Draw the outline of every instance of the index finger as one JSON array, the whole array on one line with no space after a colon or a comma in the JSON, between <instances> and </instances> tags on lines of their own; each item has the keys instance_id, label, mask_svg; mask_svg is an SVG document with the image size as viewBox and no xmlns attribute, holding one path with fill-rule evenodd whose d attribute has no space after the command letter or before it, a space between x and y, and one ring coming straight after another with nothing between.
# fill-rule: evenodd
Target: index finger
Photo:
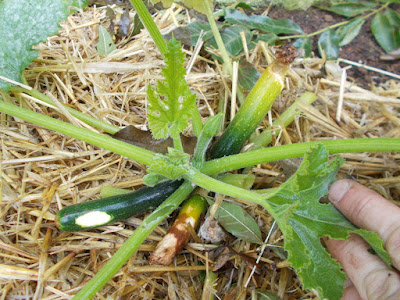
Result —
<instances>
[{"instance_id":1,"label":"index finger","mask_svg":"<svg viewBox=\"0 0 400 300\"><path fill-rule=\"evenodd\" d=\"M350 180L339 180L332 185L329 192L329 199L335 207L339 210L353 223L358 227L374 231L382 238L385 247L392 259L393 265L400 270L400 208L387 200L377 193L354 181Z\"/></svg>"}]
</instances>

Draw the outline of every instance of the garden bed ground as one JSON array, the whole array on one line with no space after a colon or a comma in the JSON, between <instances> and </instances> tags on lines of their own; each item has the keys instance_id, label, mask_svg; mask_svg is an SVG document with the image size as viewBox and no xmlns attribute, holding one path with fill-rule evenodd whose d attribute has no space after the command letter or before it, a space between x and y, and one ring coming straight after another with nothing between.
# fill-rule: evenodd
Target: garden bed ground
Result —
<instances>
[{"instance_id":1,"label":"garden bed ground","mask_svg":"<svg viewBox=\"0 0 400 300\"><path fill-rule=\"evenodd\" d=\"M116 251L142 220L143 216L134 217L126 221L86 232L72 233L59 232L54 225L54 217L59 209L70 204L97 198L102 186L136 189L142 186L142 178L146 171L145 166L80 141L2 114L0 123L1 153L0 252L0 299L70 299L104 264ZM119 127L130 125L146 130L146 108L145 91L147 84L159 79L162 60L146 30L127 43L120 42L114 52L106 57L99 57L96 50L98 24L107 23L105 7L87 9L69 17L58 35L39 45L40 56L26 72L28 84L54 98L57 102L67 104L78 110ZM272 121L304 91L316 92L318 99L314 104L302 106L302 114L279 135L274 137L273 145L332 139L388 137L400 139L400 81L360 68L352 67L345 82L341 82L342 70L337 65L316 57L296 60L286 81L286 87L270 113ZM100 299L198 299L203 289L202 272L213 265L212 252L217 246L192 240L170 267L148 266L148 256L174 219L172 215L154 231L139 250L96 297ZM252 266L243 256L235 255L221 272L215 290L221 299L257 299L257 290L267 291L282 299L316 299L312 291L302 291L300 282L287 262L281 249L283 241L280 233L277 229L272 234L260 261L264 267L259 274L254 274L246 287ZM400 190L400 154L361 153L341 155L347 160L339 172L340 177L351 177L374 189L397 204ZM203 118L216 113L219 101L229 100L232 84L208 55L193 57L193 49L187 49L187 59L196 59L188 78L189 86L198 96L199 109ZM343 51L344 58L369 64L399 74L399 63L381 63L378 59L380 51L363 33ZM285 181L286 165L278 162L255 166L251 171L256 177L255 188L274 187ZM34 99L17 95L6 100L20 103L23 107L88 128L59 106L52 109ZM156 22L165 34L188 20L187 12L177 6L156 17ZM257 221L265 238L270 231L273 221L266 211L254 204L238 201ZM274 48L259 44L249 57L260 72L266 67L274 53ZM261 247L231 238L228 243L238 252L252 258L257 258ZM287 17L286 13L280 10L271 10L272 16ZM344 85L343 104L339 105L339 89ZM268 117L258 129L262 131L269 126ZM324 27L325 23L312 22L315 26ZM311 10L305 13L312 17L317 13Z\"/></svg>"},{"instance_id":2,"label":"garden bed ground","mask_svg":"<svg viewBox=\"0 0 400 300\"><path fill-rule=\"evenodd\" d=\"M385 53L381 47L377 44L370 29L371 19L368 19L355 39L349 44L341 48L340 57L341 58L360 63L398 74L400 73L400 60L395 60L387 61L380 59ZM273 6L268 15L277 19L288 18L294 21L301 26L305 33L312 33L324 28L346 20L346 18L335 14L312 7L305 11L299 10L293 11L289 11L277 6ZM352 68L347 72L357 85L366 88L370 88L374 85L381 84L391 78L375 72L371 72L363 68ZM318 35L313 37L314 43L313 51L318 54L317 43ZM398 11L400 8L400 4L395 4L392 8Z\"/></svg>"}]
</instances>

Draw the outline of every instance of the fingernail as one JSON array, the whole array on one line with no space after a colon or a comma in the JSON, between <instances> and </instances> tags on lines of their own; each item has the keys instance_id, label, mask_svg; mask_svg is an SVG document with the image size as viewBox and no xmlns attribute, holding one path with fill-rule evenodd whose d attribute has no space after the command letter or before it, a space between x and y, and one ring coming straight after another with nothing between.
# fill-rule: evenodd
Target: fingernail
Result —
<instances>
[{"instance_id":1,"label":"fingernail","mask_svg":"<svg viewBox=\"0 0 400 300\"><path fill-rule=\"evenodd\" d=\"M346 193L349 190L350 186L349 182L345 180L339 180L332 184L332 185L329 190L329 193L328 198L332 203L340 201Z\"/></svg>"}]
</instances>

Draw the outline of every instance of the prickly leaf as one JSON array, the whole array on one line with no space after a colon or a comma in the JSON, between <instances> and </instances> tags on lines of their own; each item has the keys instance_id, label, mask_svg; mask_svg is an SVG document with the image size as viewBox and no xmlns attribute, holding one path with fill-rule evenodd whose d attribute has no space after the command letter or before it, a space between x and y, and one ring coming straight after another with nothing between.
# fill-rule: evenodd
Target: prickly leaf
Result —
<instances>
[{"instance_id":1,"label":"prickly leaf","mask_svg":"<svg viewBox=\"0 0 400 300\"><path fill-rule=\"evenodd\" d=\"M46 41L48 36L56 34L60 28L59 22L68 16L68 7L69 1L61 0L4 0L0 2L0 75L12 80L22 82L22 73L38 55L38 50L31 48L41 42ZM0 89L7 91L13 86L10 83L0 80Z\"/></svg>"},{"instance_id":2,"label":"prickly leaf","mask_svg":"<svg viewBox=\"0 0 400 300\"><path fill-rule=\"evenodd\" d=\"M306 154L301 165L296 173L280 187L276 193L268 199L274 210L269 212L274 216L285 239L285 249L288 253L288 260L301 278L304 288L316 290L322 299L340 300L343 290L345 279L345 274L341 271L341 267L330 255L319 241L325 236L336 239L347 239L351 233L359 234L369 243L375 251L385 262L389 263L389 258L382 246L382 242L376 233L358 229L330 204L323 204L319 202L320 198L327 194L329 185L333 182L336 174L343 160L337 157L328 162L329 153L324 146L319 146L310 153Z\"/></svg>"}]
</instances>

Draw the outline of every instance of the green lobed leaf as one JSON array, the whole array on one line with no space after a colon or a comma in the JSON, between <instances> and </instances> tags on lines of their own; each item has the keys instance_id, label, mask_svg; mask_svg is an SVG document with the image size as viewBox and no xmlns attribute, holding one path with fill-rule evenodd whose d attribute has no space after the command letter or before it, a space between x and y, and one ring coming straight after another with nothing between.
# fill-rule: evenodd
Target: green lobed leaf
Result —
<instances>
[{"instance_id":1,"label":"green lobed leaf","mask_svg":"<svg viewBox=\"0 0 400 300\"><path fill-rule=\"evenodd\" d=\"M223 41L226 48L230 55L235 56L239 55L244 49L241 34L241 32L245 32L244 33L247 43L248 48L252 47L250 43L253 37L253 35L250 30L246 27L241 25L234 25L226 28L221 31L221 37ZM211 47L218 48L214 38L205 45Z\"/></svg>"},{"instance_id":2,"label":"green lobed leaf","mask_svg":"<svg viewBox=\"0 0 400 300\"><path fill-rule=\"evenodd\" d=\"M375 38L378 43L387 53L394 50L400 46L400 27L394 26L390 23L395 21L387 15L382 13L378 13L373 19L371 23L371 30Z\"/></svg>"},{"instance_id":3,"label":"green lobed leaf","mask_svg":"<svg viewBox=\"0 0 400 300\"><path fill-rule=\"evenodd\" d=\"M328 59L334 59L338 57L339 53L339 38L335 31L331 30L327 30L320 35L318 42L318 48L321 56L323 51Z\"/></svg>"},{"instance_id":4,"label":"green lobed leaf","mask_svg":"<svg viewBox=\"0 0 400 300\"><path fill-rule=\"evenodd\" d=\"M161 178L160 175L166 178L175 180L176 179L180 179L183 175L187 173L189 168L190 155L186 153L180 151L173 148L168 148L168 155L159 154L155 154L152 164L147 169L148 174L146 180L146 184L149 184L151 186L155 185Z\"/></svg>"},{"instance_id":5,"label":"green lobed leaf","mask_svg":"<svg viewBox=\"0 0 400 300\"><path fill-rule=\"evenodd\" d=\"M277 40L278 42L279 38L276 34L270 33L266 33L268 34L258 34L255 39L254 42L257 43L258 41L262 41L270 45L275 45L275 44Z\"/></svg>"},{"instance_id":6,"label":"green lobed leaf","mask_svg":"<svg viewBox=\"0 0 400 300\"><path fill-rule=\"evenodd\" d=\"M397 12L392 9L389 8L385 10L384 14L388 19L390 24L394 27L400 27L400 16Z\"/></svg>"},{"instance_id":7,"label":"green lobed leaf","mask_svg":"<svg viewBox=\"0 0 400 300\"><path fill-rule=\"evenodd\" d=\"M191 93L188 85L185 79L186 71L183 65L185 56L178 41L173 38L168 44L168 49L165 57L166 67L161 70L165 81L159 81L157 87L158 93L149 85L147 90L148 110L148 116L149 126L152 132L154 138L158 139L162 138L166 138L170 135L174 138L188 126L188 121L192 114L192 110L195 109L196 102L196 95Z\"/></svg>"},{"instance_id":8,"label":"green lobed leaf","mask_svg":"<svg viewBox=\"0 0 400 300\"><path fill-rule=\"evenodd\" d=\"M276 295L273 293L260 290L256 290L258 298L256 299L259 300L279 300L280 298Z\"/></svg>"},{"instance_id":9,"label":"green lobed leaf","mask_svg":"<svg viewBox=\"0 0 400 300\"><path fill-rule=\"evenodd\" d=\"M352 1L354 2L338 3L333 5L328 8L324 8L324 9L335 13L346 17L353 17L362 14L376 6L376 3L372 1L370 2L362 2Z\"/></svg>"},{"instance_id":10,"label":"green lobed leaf","mask_svg":"<svg viewBox=\"0 0 400 300\"><path fill-rule=\"evenodd\" d=\"M173 35L173 37L181 42L186 45L195 46L199 37L202 31L203 35L203 41L207 41L213 37L213 34L210 25L207 23L199 21L195 21L183 27L179 27L170 33L165 36L167 40L171 39ZM216 23L219 28L222 28L222 25L220 23Z\"/></svg>"},{"instance_id":11,"label":"green lobed leaf","mask_svg":"<svg viewBox=\"0 0 400 300\"><path fill-rule=\"evenodd\" d=\"M301 53L301 50L304 51L303 57L309 57L311 56L312 46L312 42L310 38L298 38L293 44L296 48L298 51L298 53Z\"/></svg>"},{"instance_id":12,"label":"green lobed leaf","mask_svg":"<svg viewBox=\"0 0 400 300\"><path fill-rule=\"evenodd\" d=\"M144 26L138 14L135 14L133 22L133 28L130 34L130 37L134 36L140 33L140 32L144 27Z\"/></svg>"},{"instance_id":13,"label":"green lobed leaf","mask_svg":"<svg viewBox=\"0 0 400 300\"><path fill-rule=\"evenodd\" d=\"M243 61L241 60L239 64L238 75L238 80L240 85L246 89L250 91L253 87L261 75L260 74L256 69L253 64L250 63L244 60Z\"/></svg>"},{"instance_id":14,"label":"green lobed leaf","mask_svg":"<svg viewBox=\"0 0 400 300\"><path fill-rule=\"evenodd\" d=\"M359 33L362 27L365 22L365 19L361 18L356 18L347 24L341 27L336 31L339 41L339 46L341 47L346 45L350 43Z\"/></svg>"},{"instance_id":15,"label":"green lobed leaf","mask_svg":"<svg viewBox=\"0 0 400 300\"><path fill-rule=\"evenodd\" d=\"M244 2L240 2L236 4L235 7L236 8L240 8L244 10L254 10L254 8L250 5Z\"/></svg>"},{"instance_id":16,"label":"green lobed leaf","mask_svg":"<svg viewBox=\"0 0 400 300\"><path fill-rule=\"evenodd\" d=\"M297 172L284 183L268 201L274 206L273 214L285 239L285 249L288 253L288 260L301 278L305 289L312 289L317 291L322 299L339 300L343 292L343 286L346 278L339 265L330 255L319 240L325 236L336 239L347 239L350 233L359 234L367 240L376 252L385 262L389 262L388 254L383 249L382 242L375 232L358 229L352 224L337 210L330 204L323 204L319 202L320 198L327 194L329 186L334 180L337 172L343 160L337 156L329 162L329 153L324 146L320 145L311 152L305 155L302 163Z\"/></svg>"},{"instance_id":17,"label":"green lobed leaf","mask_svg":"<svg viewBox=\"0 0 400 300\"><path fill-rule=\"evenodd\" d=\"M60 28L59 22L68 16L68 1L64 0L4 0L0 2L0 75L18 82L22 82L22 73L38 55L38 50L31 48L35 45L46 40L49 35L56 34ZM0 80L0 89L7 91L11 89L12 85L4 81Z\"/></svg>"},{"instance_id":18,"label":"green lobed leaf","mask_svg":"<svg viewBox=\"0 0 400 300\"><path fill-rule=\"evenodd\" d=\"M106 56L115 50L116 48L111 36L107 30L103 26L99 25L99 39L97 45L97 51L100 56Z\"/></svg>"},{"instance_id":19,"label":"green lobed leaf","mask_svg":"<svg viewBox=\"0 0 400 300\"><path fill-rule=\"evenodd\" d=\"M230 233L239 239L243 240L247 242L252 243L262 244L261 232L256 222L242 207L237 204L228 202L222 202L218 208L216 212L214 217L223 228ZM213 200L207 199L210 206L213 204Z\"/></svg>"},{"instance_id":20,"label":"green lobed leaf","mask_svg":"<svg viewBox=\"0 0 400 300\"><path fill-rule=\"evenodd\" d=\"M232 24L237 24L245 26L251 29L256 29L260 31L265 33L284 34L301 33L303 32L299 25L289 19L276 20L266 16L254 15L249 16L242 12L238 10L232 9L226 9L225 14L225 20Z\"/></svg>"},{"instance_id":21,"label":"green lobed leaf","mask_svg":"<svg viewBox=\"0 0 400 300\"><path fill-rule=\"evenodd\" d=\"M71 6L77 8L83 9L87 7L90 3L90 0L72 0ZM73 12L76 10L74 9L71 11Z\"/></svg>"}]
</instances>

